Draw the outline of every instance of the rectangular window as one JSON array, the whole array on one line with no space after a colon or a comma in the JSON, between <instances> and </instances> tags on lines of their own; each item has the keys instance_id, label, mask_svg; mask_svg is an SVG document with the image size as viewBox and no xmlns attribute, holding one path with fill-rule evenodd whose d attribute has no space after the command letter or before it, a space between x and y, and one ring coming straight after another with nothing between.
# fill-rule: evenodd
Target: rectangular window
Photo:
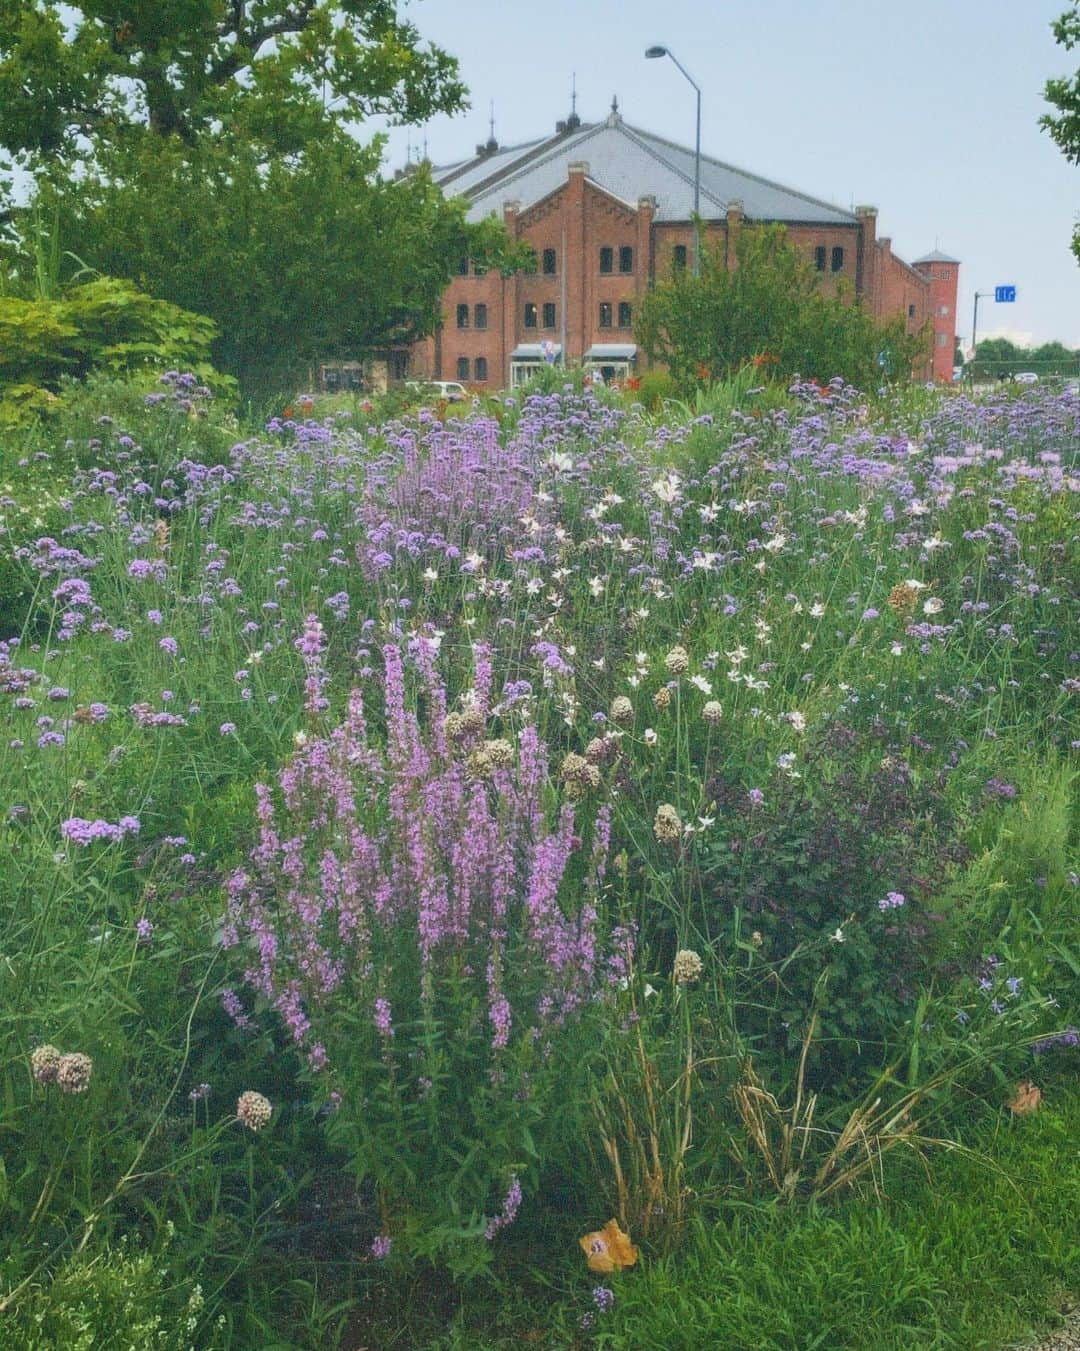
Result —
<instances>
[{"instance_id":1,"label":"rectangular window","mask_svg":"<svg viewBox=\"0 0 1080 1351\"><path fill-rule=\"evenodd\" d=\"M843 268L844 264L844 250L842 246L833 246L831 256L831 271L834 273L840 272Z\"/></svg>"},{"instance_id":2,"label":"rectangular window","mask_svg":"<svg viewBox=\"0 0 1080 1351\"><path fill-rule=\"evenodd\" d=\"M552 248L547 248L543 250L542 259L542 270L544 275L555 275L556 271L556 250Z\"/></svg>"},{"instance_id":3,"label":"rectangular window","mask_svg":"<svg viewBox=\"0 0 1080 1351\"><path fill-rule=\"evenodd\" d=\"M608 274L613 272L613 268L614 256L612 247L600 247L599 256L599 270L601 274Z\"/></svg>"},{"instance_id":4,"label":"rectangular window","mask_svg":"<svg viewBox=\"0 0 1080 1351\"><path fill-rule=\"evenodd\" d=\"M486 357L476 357L474 364L474 377L476 381L486 381L488 378L488 363Z\"/></svg>"},{"instance_id":5,"label":"rectangular window","mask_svg":"<svg viewBox=\"0 0 1080 1351\"><path fill-rule=\"evenodd\" d=\"M633 248L630 246L621 246L619 250L619 272L623 274L629 274L633 272Z\"/></svg>"},{"instance_id":6,"label":"rectangular window","mask_svg":"<svg viewBox=\"0 0 1080 1351\"><path fill-rule=\"evenodd\" d=\"M681 272L686 270L688 259L688 250L686 245L680 244L676 244L673 249L672 261L673 271Z\"/></svg>"},{"instance_id":7,"label":"rectangular window","mask_svg":"<svg viewBox=\"0 0 1080 1351\"><path fill-rule=\"evenodd\" d=\"M948 346L950 341L950 335L946 333L939 333L935 335L935 343L938 348L944 348Z\"/></svg>"},{"instance_id":8,"label":"rectangular window","mask_svg":"<svg viewBox=\"0 0 1080 1351\"><path fill-rule=\"evenodd\" d=\"M630 328L632 325L632 307L631 303L623 301L618 303L618 328Z\"/></svg>"},{"instance_id":9,"label":"rectangular window","mask_svg":"<svg viewBox=\"0 0 1080 1351\"><path fill-rule=\"evenodd\" d=\"M482 303L477 303L474 308L474 327L479 330L486 329L488 321L488 308L486 304Z\"/></svg>"},{"instance_id":10,"label":"rectangular window","mask_svg":"<svg viewBox=\"0 0 1080 1351\"><path fill-rule=\"evenodd\" d=\"M537 307L535 303L527 302L524 306L524 328L536 328L538 318Z\"/></svg>"},{"instance_id":11,"label":"rectangular window","mask_svg":"<svg viewBox=\"0 0 1080 1351\"><path fill-rule=\"evenodd\" d=\"M462 381L467 381L469 378L469 358L466 356L457 357L457 378Z\"/></svg>"},{"instance_id":12,"label":"rectangular window","mask_svg":"<svg viewBox=\"0 0 1080 1351\"><path fill-rule=\"evenodd\" d=\"M556 305L552 302L544 302L542 309L542 325L544 329L554 329L556 325Z\"/></svg>"},{"instance_id":13,"label":"rectangular window","mask_svg":"<svg viewBox=\"0 0 1080 1351\"><path fill-rule=\"evenodd\" d=\"M458 329L467 329L469 326L469 306L465 303L459 303L456 308L456 323Z\"/></svg>"},{"instance_id":14,"label":"rectangular window","mask_svg":"<svg viewBox=\"0 0 1080 1351\"><path fill-rule=\"evenodd\" d=\"M825 246L817 246L814 250L814 258L816 271L825 271L827 251Z\"/></svg>"},{"instance_id":15,"label":"rectangular window","mask_svg":"<svg viewBox=\"0 0 1080 1351\"><path fill-rule=\"evenodd\" d=\"M599 327L602 329L608 329L612 327L613 317L613 308L611 303L607 302L602 302L599 306Z\"/></svg>"},{"instance_id":16,"label":"rectangular window","mask_svg":"<svg viewBox=\"0 0 1080 1351\"><path fill-rule=\"evenodd\" d=\"M916 308L915 304L908 304L908 317L913 319L916 315Z\"/></svg>"},{"instance_id":17,"label":"rectangular window","mask_svg":"<svg viewBox=\"0 0 1080 1351\"><path fill-rule=\"evenodd\" d=\"M467 256L459 260L457 270L459 275L467 275L469 271L469 260Z\"/></svg>"},{"instance_id":18,"label":"rectangular window","mask_svg":"<svg viewBox=\"0 0 1080 1351\"><path fill-rule=\"evenodd\" d=\"M950 312L950 307L947 305L941 305L938 310L939 317L947 317Z\"/></svg>"}]
</instances>

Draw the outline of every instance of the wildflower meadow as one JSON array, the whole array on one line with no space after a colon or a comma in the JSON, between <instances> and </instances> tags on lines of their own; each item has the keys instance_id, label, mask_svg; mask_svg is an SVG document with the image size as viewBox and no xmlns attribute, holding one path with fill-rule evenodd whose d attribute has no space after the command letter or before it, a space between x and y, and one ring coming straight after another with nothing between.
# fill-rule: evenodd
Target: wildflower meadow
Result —
<instances>
[{"instance_id":1,"label":"wildflower meadow","mask_svg":"<svg viewBox=\"0 0 1080 1351\"><path fill-rule=\"evenodd\" d=\"M0 439L0 1214L0 1347L433 1347L1004 1348L1080 1292L1080 907L1077 753L1080 748L1080 394L1061 385L861 393L841 382L769 384L753 367L682 404L587 385L558 370L525 389L450 409L318 400L239 419L193 375L89 379L46 419Z\"/></svg>"}]
</instances>

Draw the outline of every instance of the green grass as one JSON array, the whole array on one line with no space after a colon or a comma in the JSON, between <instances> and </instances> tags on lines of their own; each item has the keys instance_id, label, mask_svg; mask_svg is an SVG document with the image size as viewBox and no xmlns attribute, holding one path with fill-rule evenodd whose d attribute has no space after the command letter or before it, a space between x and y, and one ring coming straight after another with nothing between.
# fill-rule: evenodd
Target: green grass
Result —
<instances>
[{"instance_id":1,"label":"green grass","mask_svg":"<svg viewBox=\"0 0 1080 1351\"><path fill-rule=\"evenodd\" d=\"M682 1248L667 1257L644 1255L639 1265L614 1279L587 1273L572 1235L560 1235L567 1245L544 1254L549 1283L538 1285L536 1265L502 1269L491 1286L452 1297L405 1279L375 1290L342 1346L461 1351L502 1351L529 1345L551 1348L595 1347L743 1351L913 1351L999 1351L1052 1324L1065 1298L1080 1287L1080 1088L1074 1080L1049 1087L1044 1107L1032 1117L1012 1119L1006 1110L990 1112L965 1149L899 1161L888 1173L885 1197L866 1193L818 1210L734 1205L696 1223ZM616 1305L583 1333L579 1317L591 1309L594 1284L613 1287Z\"/></svg>"}]
</instances>

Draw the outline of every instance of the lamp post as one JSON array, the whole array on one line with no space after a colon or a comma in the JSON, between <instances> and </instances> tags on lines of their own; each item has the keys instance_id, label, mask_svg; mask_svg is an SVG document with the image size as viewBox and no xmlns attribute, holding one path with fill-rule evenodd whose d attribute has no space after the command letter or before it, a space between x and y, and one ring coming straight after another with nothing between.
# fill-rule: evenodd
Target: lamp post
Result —
<instances>
[{"instance_id":1,"label":"lamp post","mask_svg":"<svg viewBox=\"0 0 1080 1351\"><path fill-rule=\"evenodd\" d=\"M698 276L700 269L700 155L701 133L701 89L670 50L662 45L654 45L646 49L645 54L646 59L658 59L666 56L670 58L696 92L696 126L694 176L694 237L693 274Z\"/></svg>"},{"instance_id":2,"label":"lamp post","mask_svg":"<svg viewBox=\"0 0 1080 1351\"><path fill-rule=\"evenodd\" d=\"M977 323L979 300L983 298L987 298L995 293L991 292L980 292L976 291L974 297L973 327L972 330L972 344L973 358L975 360Z\"/></svg>"}]
</instances>

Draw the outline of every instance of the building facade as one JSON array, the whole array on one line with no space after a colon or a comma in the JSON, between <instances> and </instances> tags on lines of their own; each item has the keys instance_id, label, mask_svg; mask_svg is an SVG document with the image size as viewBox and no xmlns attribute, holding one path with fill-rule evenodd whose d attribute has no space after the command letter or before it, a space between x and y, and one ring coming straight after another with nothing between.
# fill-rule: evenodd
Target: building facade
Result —
<instances>
[{"instance_id":1,"label":"building facade","mask_svg":"<svg viewBox=\"0 0 1080 1351\"><path fill-rule=\"evenodd\" d=\"M410 350L409 373L415 378L454 379L486 390L518 385L546 361L581 362L614 379L645 368L634 341L634 323L640 301L653 282L693 263L695 152L624 123L615 104L605 122L585 124L575 117L557 125L555 136L504 149L492 139L468 160L431 170L443 192L468 198L470 220L500 215L513 239L530 244L537 258L535 271L506 278L465 261L444 295L442 328ZM842 283L882 321L900 314L911 332L931 322L934 334L920 378L952 379L959 262L936 251L909 265L892 253L890 240L877 234L877 208L865 206L849 211L701 155L699 181L703 238L723 249L729 266L734 266L737 234L745 223L780 222L817 271L826 290Z\"/></svg>"}]
</instances>

